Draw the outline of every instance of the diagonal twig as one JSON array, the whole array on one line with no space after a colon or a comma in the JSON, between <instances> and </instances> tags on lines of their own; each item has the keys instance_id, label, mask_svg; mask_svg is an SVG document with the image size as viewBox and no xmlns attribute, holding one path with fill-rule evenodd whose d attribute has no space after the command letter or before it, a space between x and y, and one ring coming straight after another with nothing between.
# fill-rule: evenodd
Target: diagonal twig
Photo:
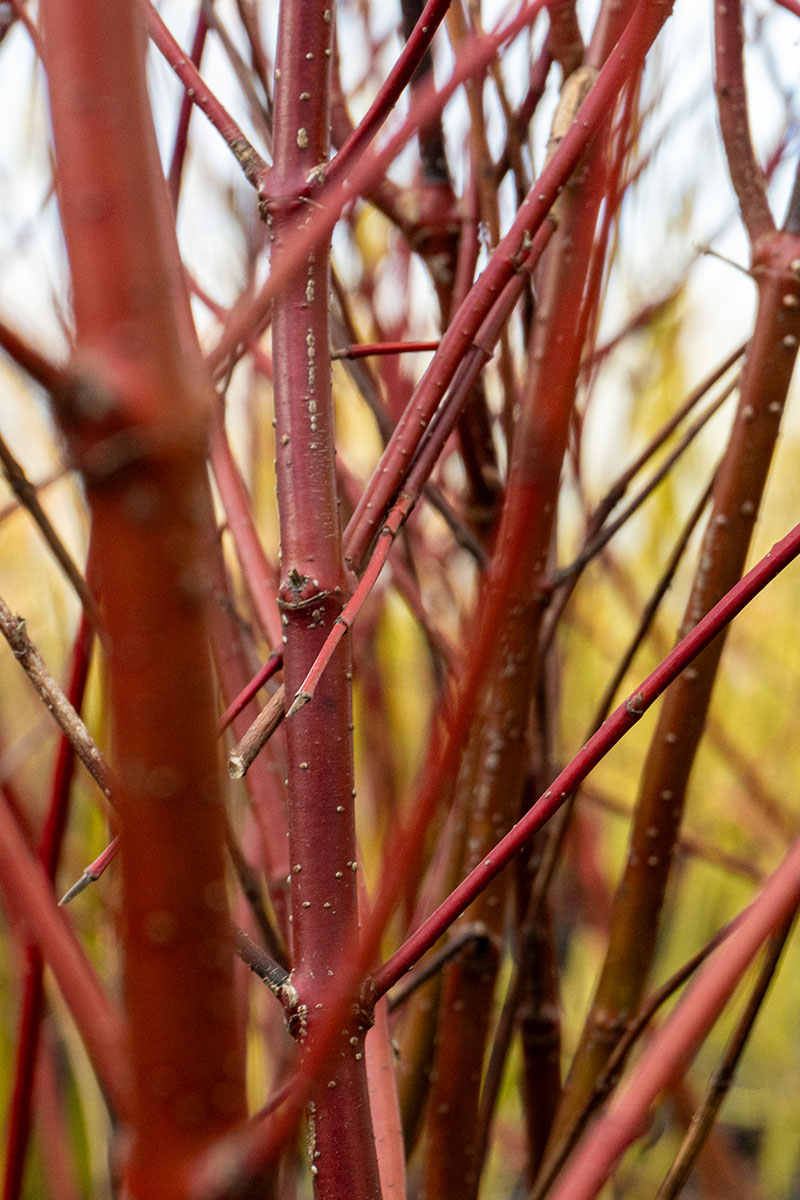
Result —
<instances>
[{"instance_id":1,"label":"diagonal twig","mask_svg":"<svg viewBox=\"0 0 800 1200\"><path fill-rule=\"evenodd\" d=\"M27 634L25 620L20 616L13 614L4 599L0 596L0 630L29 679L59 727L75 748L76 753L107 798L111 798L113 782L111 769L89 733L86 726L49 670L43 658Z\"/></svg>"}]
</instances>

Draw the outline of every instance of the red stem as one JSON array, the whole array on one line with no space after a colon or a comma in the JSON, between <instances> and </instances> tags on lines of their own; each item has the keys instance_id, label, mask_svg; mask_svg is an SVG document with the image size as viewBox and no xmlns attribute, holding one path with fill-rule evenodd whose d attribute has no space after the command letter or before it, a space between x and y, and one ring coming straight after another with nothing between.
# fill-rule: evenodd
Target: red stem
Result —
<instances>
[{"instance_id":1,"label":"red stem","mask_svg":"<svg viewBox=\"0 0 800 1200\"><path fill-rule=\"evenodd\" d=\"M459 697L458 710L441 755L432 747L417 795L413 804L414 817L409 827L395 842L392 860L386 864L372 916L376 926L387 919L402 878L408 871L408 863L413 860L445 780L449 780L455 770L466 728L485 677L486 665L496 646L497 631L505 614L508 592L516 575L516 561L513 554L506 554L502 573L498 570L494 588L489 591ZM577 118L550 161L551 167L577 127L583 128L582 114L591 100L598 97L597 87L601 86L600 95L609 100L603 87L614 75L607 73L614 63L623 64L627 73L636 68L646 53L668 12L668 6L637 6L634 16L600 74L587 99L579 110ZM524 527L517 521L517 537ZM599 119L606 114L600 109L595 115ZM491 263L479 284L485 279L491 267ZM528 489L530 503L533 489Z\"/></svg>"},{"instance_id":2,"label":"red stem","mask_svg":"<svg viewBox=\"0 0 800 1200\"><path fill-rule=\"evenodd\" d=\"M27 943L25 950L25 979L8 1128L7 1153L2 1200L17 1200L21 1192L26 1152L30 1134L33 1085L35 1078L44 998L43 987L43 963L41 953L33 943ZM49 809L38 852L39 859L51 882L55 876L67 819L71 786L75 765L75 752L72 744L62 733L52 780ZM88 674L92 636L83 615L74 646L71 677L67 695L76 712L80 712Z\"/></svg>"},{"instance_id":3,"label":"red stem","mask_svg":"<svg viewBox=\"0 0 800 1200\"><path fill-rule=\"evenodd\" d=\"M571 793L682 671L743 609L769 583L800 553L800 528L798 524L734 587L709 612L642 683L639 688L622 703L554 781L529 811L408 940L372 977L377 996L384 995L438 939L469 904L553 814Z\"/></svg>"},{"instance_id":4,"label":"red stem","mask_svg":"<svg viewBox=\"0 0 800 1200\"><path fill-rule=\"evenodd\" d=\"M784 923L800 904L800 841L796 841L784 860L749 907L743 913L722 945L714 952L670 1018L652 1039L624 1087L612 1102L607 1113L598 1120L572 1158L560 1182L552 1193L553 1200L590 1200L598 1195L624 1150L646 1127L649 1110L656 1097L683 1074L695 1053L729 999L742 976L766 939Z\"/></svg>"},{"instance_id":5,"label":"red stem","mask_svg":"<svg viewBox=\"0 0 800 1200\"><path fill-rule=\"evenodd\" d=\"M326 172L327 179L338 179L363 152L387 117L391 113L429 46L450 5L451 0L428 0L393 67L365 115L346 140Z\"/></svg>"},{"instance_id":6,"label":"red stem","mask_svg":"<svg viewBox=\"0 0 800 1200\"><path fill-rule=\"evenodd\" d=\"M629 698L616 710L552 784L550 788L485 859L415 933L371 978L371 996L384 995L439 937L495 875L500 872L606 754L639 719L665 689L745 606L800 554L800 524L783 539L706 615ZM384 882L362 934L360 956L344 959L352 965L338 977L338 986L325 1001L328 1020L317 1028L306 1057L290 1083L279 1088L266 1110L270 1112L281 1106L272 1121L230 1138L219 1150L197 1163L190 1192L194 1200L201 1200L210 1189L223 1190L256 1174L291 1135L314 1080L337 1042L340 1023L350 1009L364 969L376 947L397 892L396 878ZM417 843L418 815L411 827L395 839L396 860L407 864L407 845Z\"/></svg>"},{"instance_id":7,"label":"red stem","mask_svg":"<svg viewBox=\"0 0 800 1200\"><path fill-rule=\"evenodd\" d=\"M68 373L62 368L52 362L33 347L13 329L0 320L0 346L12 360L46 390L52 394L65 390L68 380Z\"/></svg>"},{"instance_id":8,"label":"red stem","mask_svg":"<svg viewBox=\"0 0 800 1200\"><path fill-rule=\"evenodd\" d=\"M4 795L0 795L0 885L7 913L13 925L26 931L38 947L54 976L83 1040L104 1092L117 1114L124 1119L131 1115L131 1099L127 1060L124 1052L126 1032L121 1015L110 1003L100 987L94 972L63 913L58 907L52 893L52 884L42 866L29 848L13 816Z\"/></svg>"},{"instance_id":9,"label":"red stem","mask_svg":"<svg viewBox=\"0 0 800 1200\"><path fill-rule=\"evenodd\" d=\"M553 233L553 225L548 223L538 231L523 263L518 266L517 273L507 284L478 331L472 345L458 368L449 392L424 436L425 441L413 463L401 497L387 512L381 532L388 533L388 540L380 542L370 558L355 592L342 612L290 703L289 715L293 715L313 698L316 687L336 648L351 625L379 576L397 532L415 506L449 437L462 413L480 373L491 356L498 337L524 288L527 274L533 270ZM353 518L344 534L345 555L360 529Z\"/></svg>"},{"instance_id":10,"label":"red stem","mask_svg":"<svg viewBox=\"0 0 800 1200\"><path fill-rule=\"evenodd\" d=\"M716 0L714 7L715 87L720 125L730 176L739 204L742 218L752 248L760 237L775 231L767 200L765 176L757 160L753 146L747 106L747 92L744 74L744 32L741 0Z\"/></svg>"},{"instance_id":11,"label":"red stem","mask_svg":"<svg viewBox=\"0 0 800 1200\"><path fill-rule=\"evenodd\" d=\"M272 269L285 280L274 298L272 327L277 485L281 540L281 590L285 679L290 695L297 690L341 611L345 590L335 472L334 421L329 354L330 245L318 245L299 261L294 254L297 225L315 211L304 203L308 175L325 163L329 149L329 102L332 13L327 0L312 0L302 6L283 0L279 18L274 116L274 167L269 178L271 197L267 212L272 234ZM326 984L342 972L347 953L358 942L350 652L348 643L335 654L318 691L318 701L286 726L293 941L292 983L297 995L301 1060L306 1058L326 1004ZM308 1147L317 1200L378 1200L380 1190L364 1057L365 1022L351 1016L338 1030L339 1052L325 1077L315 1079L308 1114ZM287 273L282 266L290 256L294 267Z\"/></svg>"},{"instance_id":12,"label":"red stem","mask_svg":"<svg viewBox=\"0 0 800 1200\"><path fill-rule=\"evenodd\" d=\"M220 735L247 706L257 693L282 666L282 652L273 652L257 674L251 679L247 685L231 703L219 719L218 731Z\"/></svg>"},{"instance_id":13,"label":"red stem","mask_svg":"<svg viewBox=\"0 0 800 1200\"><path fill-rule=\"evenodd\" d=\"M186 90L186 97L199 107L221 135L237 160L249 182L256 187L266 168L265 162L245 136L242 130L220 103L205 83L194 64L193 58L188 58L153 7L149 0L144 0L144 14L150 38L173 70Z\"/></svg>"},{"instance_id":14,"label":"red stem","mask_svg":"<svg viewBox=\"0 0 800 1200\"><path fill-rule=\"evenodd\" d=\"M65 907L90 885L98 880L118 854L120 847L120 839L118 834L112 840L95 860L86 867L80 877L59 900L59 907Z\"/></svg>"},{"instance_id":15,"label":"red stem","mask_svg":"<svg viewBox=\"0 0 800 1200\"><path fill-rule=\"evenodd\" d=\"M497 293L509 281L562 187L589 142L602 123L618 91L639 60L642 48L649 45L665 20L664 5L638 6L627 28L607 60L569 130L518 211L511 228L495 249L485 270L454 315L439 348L395 430L351 520L348 531L357 529L348 548L348 559L357 566L374 535L379 520L400 483L420 439Z\"/></svg>"},{"instance_id":16,"label":"red stem","mask_svg":"<svg viewBox=\"0 0 800 1200\"><path fill-rule=\"evenodd\" d=\"M518 273L506 286L476 335L474 343L460 365L450 391L441 406L411 467L402 492L387 514L379 533L376 544L353 595L346 604L291 704L286 716L291 716L312 699L320 679L337 646L350 628L381 573L395 537L415 506L449 437L455 428L480 374L492 354L496 342L524 288L527 275L536 266L552 232L552 225L547 225L542 229ZM349 525L345 535L345 549L350 544Z\"/></svg>"},{"instance_id":17,"label":"red stem","mask_svg":"<svg viewBox=\"0 0 800 1200\"><path fill-rule=\"evenodd\" d=\"M149 105L144 66L146 42L138 0L86 0L78 6L43 0L43 18L61 216L71 273L76 333L75 372L84 385L57 413L87 488L109 646L107 661L121 840L124 989L134 1100L125 1142L124 1187L134 1200L171 1200L182 1193L186 1165L195 1153L245 1117L244 1035L234 984L234 950L227 907L224 796L216 746L215 696L208 649L206 548L215 524L205 460L213 389L187 321L188 301Z\"/></svg>"},{"instance_id":18,"label":"red stem","mask_svg":"<svg viewBox=\"0 0 800 1200\"><path fill-rule=\"evenodd\" d=\"M363 357L393 355L404 353L427 351L435 351L439 345L439 341L419 341L417 342L393 342L353 345L332 352L331 356L332 360L347 359L355 359Z\"/></svg>"},{"instance_id":19,"label":"red stem","mask_svg":"<svg viewBox=\"0 0 800 1200\"><path fill-rule=\"evenodd\" d=\"M167 179L170 196L174 208L177 208L188 141L188 134L193 102L187 91L183 91L172 158ZM201 0L190 55L190 61L197 69L200 65L208 32L208 23L204 5Z\"/></svg>"},{"instance_id":20,"label":"red stem","mask_svg":"<svg viewBox=\"0 0 800 1200\"><path fill-rule=\"evenodd\" d=\"M314 249L329 237L345 205L366 190L381 176L401 150L425 122L442 109L468 76L485 70L500 48L534 20L544 5L544 0L531 0L514 19L493 34L476 38L464 48L457 67L447 84L437 92L432 83L422 88L407 119L383 149L363 154L345 179L324 187L314 196L314 210L297 223L293 233L291 250L278 266L273 264L269 279L257 296L244 298L232 311L228 324L216 346L208 356L209 367L215 370L238 352L240 344L252 330L259 328L274 297L282 291L292 274ZM559 178L534 207L541 223L563 180ZM590 134L585 128L584 135L573 157L568 157L570 147L559 160L566 178ZM515 254L522 240L521 225L510 253ZM268 191L275 191L272 181Z\"/></svg>"}]
</instances>

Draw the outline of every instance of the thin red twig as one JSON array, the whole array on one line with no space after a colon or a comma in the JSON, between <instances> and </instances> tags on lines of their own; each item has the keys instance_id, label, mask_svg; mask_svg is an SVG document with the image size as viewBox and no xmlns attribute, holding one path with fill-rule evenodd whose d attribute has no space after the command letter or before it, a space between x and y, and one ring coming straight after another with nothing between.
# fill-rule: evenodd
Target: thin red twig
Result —
<instances>
[{"instance_id":1,"label":"thin red twig","mask_svg":"<svg viewBox=\"0 0 800 1200\"><path fill-rule=\"evenodd\" d=\"M435 942L469 904L525 844L536 830L541 827L616 743L641 717L666 688L683 670L734 618L765 587L800 554L800 528L799 524L788 534L710 610L630 696L622 703L554 781L533 807L407 941L374 975L373 982L378 995L384 994Z\"/></svg>"},{"instance_id":2,"label":"thin red twig","mask_svg":"<svg viewBox=\"0 0 800 1200\"><path fill-rule=\"evenodd\" d=\"M328 179L337 178L343 174L365 149L395 105L411 78L429 46L450 5L451 0L428 0L413 30L390 72L367 112L344 143L326 172Z\"/></svg>"},{"instance_id":3,"label":"thin red twig","mask_svg":"<svg viewBox=\"0 0 800 1200\"><path fill-rule=\"evenodd\" d=\"M237 160L249 182L256 187L266 168L266 164L234 120L210 90L192 61L183 51L149 1L144 0L143 8L149 36L186 89L186 95L204 114L221 135Z\"/></svg>"},{"instance_id":4,"label":"thin red twig","mask_svg":"<svg viewBox=\"0 0 800 1200\"><path fill-rule=\"evenodd\" d=\"M332 351L331 356L332 360L351 359L374 356L395 355L405 353L428 351L435 351L439 345L439 340L435 341L401 342L389 342L369 344L353 345Z\"/></svg>"},{"instance_id":5,"label":"thin red twig","mask_svg":"<svg viewBox=\"0 0 800 1200\"><path fill-rule=\"evenodd\" d=\"M20 1195L31 1122L31 1105L40 1038L41 1020L44 1009L43 960L37 947L29 942L25 951L26 970L8 1125L7 1151L3 1189L3 1200L15 1200ZM49 810L38 851L39 860L50 879L54 880L67 821L70 794L75 764L75 754L73 744L62 734L52 780ZM89 668L92 637L85 615L81 621L73 650L71 678L67 690L68 698L78 713L81 709Z\"/></svg>"},{"instance_id":6,"label":"thin red twig","mask_svg":"<svg viewBox=\"0 0 800 1200\"><path fill-rule=\"evenodd\" d=\"M784 923L800 904L800 841L796 842L750 906L746 909L725 941L712 955L669 1019L654 1037L622 1090L579 1147L552 1195L554 1200L589 1200L597 1195L626 1147L641 1134L651 1106L658 1095L683 1073L730 997L736 985L766 939Z\"/></svg>"}]
</instances>

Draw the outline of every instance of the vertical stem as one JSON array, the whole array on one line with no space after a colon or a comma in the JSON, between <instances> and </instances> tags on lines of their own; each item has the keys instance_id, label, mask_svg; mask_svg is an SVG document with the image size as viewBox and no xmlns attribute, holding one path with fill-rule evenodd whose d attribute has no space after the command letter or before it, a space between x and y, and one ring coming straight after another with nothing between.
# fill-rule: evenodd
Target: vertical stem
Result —
<instances>
[{"instance_id":1,"label":"vertical stem","mask_svg":"<svg viewBox=\"0 0 800 1200\"><path fill-rule=\"evenodd\" d=\"M329 244L313 249L278 294L272 307L278 488L282 568L280 598L284 624L284 670L288 695L297 691L343 606L345 587L334 465L334 422L329 357ZM325 993L343 969L345 948L354 946L358 930L352 748L350 647L346 638L330 663L314 700L287 723L290 858L292 866L293 981L302 1007L301 1042L324 1013ZM274 117L274 163L267 206L275 270L291 246L287 231L297 228L296 217L314 209L306 203L310 173L327 160L329 148L328 114L333 12L324 0L315 0L302 6L284 0L279 17ZM319 1082L309 1105L309 1149L317 1197L376 1198L380 1193L366 1079L363 1024L343 1030L340 1050L326 1079Z\"/></svg>"},{"instance_id":2,"label":"vertical stem","mask_svg":"<svg viewBox=\"0 0 800 1200\"><path fill-rule=\"evenodd\" d=\"M168 175L168 190L174 207L177 208L188 141L189 127L193 105L191 97L185 91L182 96L172 158ZM190 55L191 62L199 68L204 49L208 31L208 23L204 5L200 3Z\"/></svg>"},{"instance_id":3,"label":"vertical stem","mask_svg":"<svg viewBox=\"0 0 800 1200\"><path fill-rule=\"evenodd\" d=\"M765 176L758 163L753 146L748 113L746 84L744 73L744 32L741 0L715 0L714 11L715 88L721 132L732 182L751 244L775 229L767 199Z\"/></svg>"},{"instance_id":4,"label":"vertical stem","mask_svg":"<svg viewBox=\"0 0 800 1200\"><path fill-rule=\"evenodd\" d=\"M184 1195L190 1159L245 1117L244 1038L236 1007L224 859L225 819L207 631L208 571L204 554L213 514L205 462L212 388L188 325L183 276L145 88L145 29L137 0L71 5L45 0L42 6L61 217L71 269L77 346L73 368L81 384L58 412L75 463L82 471L93 518L93 541L108 638L107 660L122 851L122 936L125 958L125 1001L134 1096L122 1167L126 1193L133 1200L175 1200Z\"/></svg>"}]
</instances>

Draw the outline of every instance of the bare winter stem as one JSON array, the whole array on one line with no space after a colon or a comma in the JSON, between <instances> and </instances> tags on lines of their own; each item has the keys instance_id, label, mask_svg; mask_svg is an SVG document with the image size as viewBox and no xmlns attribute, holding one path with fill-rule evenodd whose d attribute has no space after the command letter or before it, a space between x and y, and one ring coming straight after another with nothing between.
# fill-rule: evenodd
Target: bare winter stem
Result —
<instances>
[{"instance_id":1,"label":"bare winter stem","mask_svg":"<svg viewBox=\"0 0 800 1200\"><path fill-rule=\"evenodd\" d=\"M594 999L568 1079L557 1125L570 1122L570 1111L581 1105L613 1044L615 1023L623 1022L638 1006L653 956L652 931L657 928L693 762L703 730L724 642L723 636L686 672L665 699L646 759L625 867L617 892L608 949ZM715 480L712 509L680 632L685 633L725 592L729 595L743 568L779 428L780 417L795 361L800 330L800 276L793 265L799 244L793 235L779 234L762 242L756 250L755 270L759 284L759 304L756 322L743 373L738 410L726 451Z\"/></svg>"},{"instance_id":2,"label":"bare winter stem","mask_svg":"<svg viewBox=\"0 0 800 1200\"><path fill-rule=\"evenodd\" d=\"M61 898L59 902L60 907L66 906L89 886L100 878L110 864L116 857L121 844L118 834L106 847L97 858L85 868L78 880L73 884Z\"/></svg>"},{"instance_id":3,"label":"bare winter stem","mask_svg":"<svg viewBox=\"0 0 800 1200\"><path fill-rule=\"evenodd\" d=\"M747 92L744 77L744 32L741 0L716 0L714 7L714 25L716 68L715 88L721 130L731 178L751 245L767 234L775 230L767 200L765 178L754 152L747 107Z\"/></svg>"},{"instance_id":4,"label":"bare winter stem","mask_svg":"<svg viewBox=\"0 0 800 1200\"><path fill-rule=\"evenodd\" d=\"M314 209L306 204L308 179L325 166L329 150L329 98L332 13L325 0L301 6L285 0L279 14L274 117L274 167L269 177L268 221L272 232L272 273L285 274L283 286L274 297L272 331L276 433L276 462L281 540L281 582L279 596L283 625L284 673L288 695L294 695L342 610L347 585L343 568L334 465L334 426L329 354L329 247L325 242L307 250L304 260L294 257L298 227L313 219ZM293 949L292 985L296 990L301 1055L305 1058L325 1002L321 988L342 970L343 955L358 942L358 927L349 644L336 651L319 689L318 700L287 724L287 769ZM328 1080L315 1079L308 1110L309 1164L318 1200L376 1200L380 1193L364 1058L365 1026L357 1019L346 1022Z\"/></svg>"},{"instance_id":5,"label":"bare winter stem","mask_svg":"<svg viewBox=\"0 0 800 1200\"><path fill-rule=\"evenodd\" d=\"M686 1068L730 997L739 980L766 939L790 918L800 903L800 842L796 842L749 908L742 915L733 931L705 964L697 980L647 1048L621 1092L592 1129L552 1193L554 1200L588 1200L597 1195L625 1148L640 1134L654 1099Z\"/></svg>"},{"instance_id":6,"label":"bare winter stem","mask_svg":"<svg viewBox=\"0 0 800 1200\"><path fill-rule=\"evenodd\" d=\"M144 66L146 39L139 0L109 5L93 0L76 7L45 0L42 11L61 218L71 270L79 386L56 410L74 460L83 473L92 514L92 537L109 645L107 657L122 865L121 935L125 957L125 1002L134 1100L123 1168L125 1187L133 1200L174 1200L183 1193L187 1164L194 1154L245 1117L244 1042L234 988L234 950L227 907L223 793L216 748L215 698L208 650L206 549L213 529L213 511L206 469L207 431L213 392L188 320L188 301L149 107Z\"/></svg>"},{"instance_id":7,"label":"bare winter stem","mask_svg":"<svg viewBox=\"0 0 800 1200\"><path fill-rule=\"evenodd\" d=\"M256 297L246 299L232 311L227 327L208 359L212 371L229 359L252 330L259 327L275 295L283 289L292 273L310 252L329 237L344 206L369 186L370 182L381 175L424 122L442 109L467 76L485 69L498 50L532 22L543 7L544 0L531 0L514 19L492 34L476 40L476 44L466 51L448 83L439 91L431 84L422 89L412 112L382 150L366 152L345 179L321 190L314 197L316 209L293 230L292 248L278 267L274 264L268 281ZM561 159L562 179L568 174L595 125L592 120L583 130L580 147L569 147ZM547 185L538 203L533 206L543 220L557 192L558 184L551 188L550 181L542 179L539 185ZM515 222L515 237L511 239L511 254L518 252L522 238Z\"/></svg>"},{"instance_id":8,"label":"bare winter stem","mask_svg":"<svg viewBox=\"0 0 800 1200\"><path fill-rule=\"evenodd\" d=\"M788 534L686 635L663 661L613 713L528 812L410 938L372 977L378 997L391 988L424 952L432 946L455 919L561 805L565 799L684 669L734 618L740 611L800 553L800 524Z\"/></svg>"},{"instance_id":9,"label":"bare winter stem","mask_svg":"<svg viewBox=\"0 0 800 1200\"><path fill-rule=\"evenodd\" d=\"M229 755L228 766L231 778L238 779L244 776L257 755L275 731L285 715L285 686L281 684Z\"/></svg>"},{"instance_id":10,"label":"bare winter stem","mask_svg":"<svg viewBox=\"0 0 800 1200\"><path fill-rule=\"evenodd\" d=\"M223 138L239 164L245 176L253 186L257 186L266 169L266 164L230 115L226 111L204 82L191 58L184 53L169 31L159 15L148 0L144 0L143 9L150 37L186 89L186 96L201 109Z\"/></svg>"},{"instance_id":11,"label":"bare winter stem","mask_svg":"<svg viewBox=\"0 0 800 1200\"><path fill-rule=\"evenodd\" d=\"M592 1093L571 1129L567 1132L551 1158L547 1170L538 1174L528 1200L543 1200L569 1155L583 1133L591 1117L613 1091L626 1064L631 1051L642 1037L658 1011L691 977L735 927L737 918L726 925L646 999L618 1042L605 1067L596 1080Z\"/></svg>"},{"instance_id":12,"label":"bare winter stem","mask_svg":"<svg viewBox=\"0 0 800 1200\"><path fill-rule=\"evenodd\" d=\"M44 1011L43 958L37 946L30 942L25 949L25 977L14 1073L14 1085L9 1114L6 1164L3 1185L3 1200L17 1200L21 1193L26 1153L30 1134L33 1086L40 1043L41 1022ZM66 827L75 762L74 745L65 737L61 738L53 774L48 815L38 849L38 858L51 882L55 877ZM74 643L68 698L76 711L81 708L87 680L93 636L84 616Z\"/></svg>"},{"instance_id":13,"label":"bare winter stem","mask_svg":"<svg viewBox=\"0 0 800 1200\"><path fill-rule=\"evenodd\" d=\"M62 732L74 746L76 753L101 788L106 797L111 797L113 784L112 774L104 758L80 717L53 676L27 633L24 619L13 614L0 596L0 631L5 637L15 656Z\"/></svg>"},{"instance_id":14,"label":"bare winter stem","mask_svg":"<svg viewBox=\"0 0 800 1200\"><path fill-rule=\"evenodd\" d=\"M112 1006L101 989L94 972L62 912L58 908L46 873L25 842L4 797L0 795L0 886L7 912L18 928L24 929L37 946L52 971L85 1043L102 1086L115 1111L124 1119L131 1114L130 1078L125 1056L125 1029L122 1015Z\"/></svg>"},{"instance_id":15,"label":"bare winter stem","mask_svg":"<svg viewBox=\"0 0 800 1200\"><path fill-rule=\"evenodd\" d=\"M46 390L52 393L63 390L66 386L67 376L65 372L36 350L13 329L4 322L0 321L0 346L12 360Z\"/></svg>"},{"instance_id":16,"label":"bare winter stem","mask_svg":"<svg viewBox=\"0 0 800 1200\"><path fill-rule=\"evenodd\" d=\"M774 977L794 920L793 913L782 930L778 930L770 939L757 981L736 1026L721 1063L714 1072L702 1102L695 1114L677 1155L654 1200L674 1200L680 1193L712 1128L717 1114L734 1081L736 1069Z\"/></svg>"},{"instance_id":17,"label":"bare winter stem","mask_svg":"<svg viewBox=\"0 0 800 1200\"><path fill-rule=\"evenodd\" d=\"M395 105L427 51L452 0L427 0L412 31L386 79L365 115L341 147L326 173L329 180L341 177L366 148Z\"/></svg>"},{"instance_id":18,"label":"bare winter stem","mask_svg":"<svg viewBox=\"0 0 800 1200\"><path fill-rule=\"evenodd\" d=\"M186 89L182 96L172 158L167 178L169 192L173 207L177 209L183 173L183 168L187 149L189 128L193 106L192 99ZM200 3L189 60L195 67L199 68L208 32L208 25L204 4Z\"/></svg>"}]
</instances>

